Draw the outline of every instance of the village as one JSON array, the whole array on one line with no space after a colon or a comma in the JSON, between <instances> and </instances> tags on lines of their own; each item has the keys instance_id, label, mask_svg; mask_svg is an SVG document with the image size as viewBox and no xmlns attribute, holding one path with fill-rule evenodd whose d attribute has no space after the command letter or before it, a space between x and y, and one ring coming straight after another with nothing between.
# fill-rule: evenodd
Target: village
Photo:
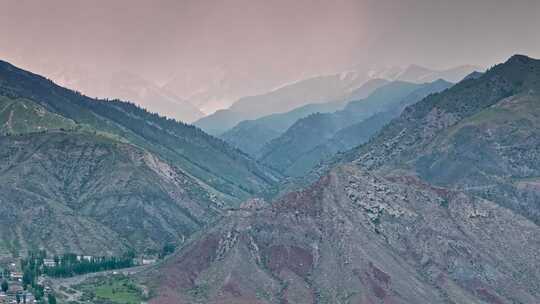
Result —
<instances>
[{"instance_id":1,"label":"village","mask_svg":"<svg viewBox=\"0 0 540 304\"><path fill-rule=\"evenodd\" d=\"M45 276L38 277L37 284L42 287L44 299L36 299L35 295L23 282L24 274L17 259L5 258L0 261L0 303L55 303L54 296L50 287L46 286L45 281L46 281Z\"/></svg>"},{"instance_id":2,"label":"village","mask_svg":"<svg viewBox=\"0 0 540 304\"><path fill-rule=\"evenodd\" d=\"M157 262L158 257L146 256L134 257L130 256L118 257L98 257L86 255L65 254L61 256L48 257L44 251L30 253L25 258L0 255L0 304L9 303L9 304L32 303L54 304L64 302L56 299L59 294L60 299L65 298L61 290L55 290L59 285L54 283L60 279L81 277L82 280L92 274L107 273L114 274L131 272L122 272L121 269L128 269L151 265Z\"/></svg>"}]
</instances>

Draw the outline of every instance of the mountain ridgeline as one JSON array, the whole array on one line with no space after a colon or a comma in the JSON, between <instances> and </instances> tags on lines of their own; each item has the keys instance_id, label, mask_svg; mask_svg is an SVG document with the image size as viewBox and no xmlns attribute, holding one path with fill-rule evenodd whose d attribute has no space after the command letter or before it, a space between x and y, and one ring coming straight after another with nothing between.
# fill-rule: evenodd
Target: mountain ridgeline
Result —
<instances>
[{"instance_id":1,"label":"mountain ridgeline","mask_svg":"<svg viewBox=\"0 0 540 304\"><path fill-rule=\"evenodd\" d=\"M240 151L194 127L150 113L132 104L116 100L112 101L91 99L76 92L61 87L42 77L17 68L5 62L0 62L0 166L2 223L0 251L17 254L38 248L44 248L51 252L76 252L95 255L112 254L133 250L139 252L157 250L167 243L181 244L188 236L216 218L224 208L237 206L244 200L253 196L264 196L272 191L281 176L256 162Z\"/></svg>"},{"instance_id":2,"label":"mountain ridgeline","mask_svg":"<svg viewBox=\"0 0 540 304\"><path fill-rule=\"evenodd\" d=\"M134 279L148 291L150 304L232 303L280 304L285 303L412 303L535 304L540 302L540 103L540 60L517 55L483 73L472 73L454 85L446 81L431 79L434 74L420 67L396 76L435 80L424 84L395 80L384 83L365 96L354 100L334 99L325 105L305 106L305 98L289 112L245 121L223 135L223 139L247 147L257 160L222 140L213 137L195 127L169 120L125 102L92 99L58 86L44 78L0 61L0 250L0 254L24 255L28 250L43 249L52 253L72 252L100 256L126 253L155 254L167 244L178 244L176 251L162 261L141 271ZM250 144L238 139L251 137L260 140ZM313 109L329 110L325 113L312 113ZM272 100L271 94L261 100Z\"/></svg>"},{"instance_id":3,"label":"mountain ridgeline","mask_svg":"<svg viewBox=\"0 0 540 304\"><path fill-rule=\"evenodd\" d=\"M289 176L303 176L321 161L331 157L339 151L345 151L367 140L394 117L398 116L403 108L420 100L429 94L436 93L448 88L451 84L441 79L432 83L424 84L419 84L397 81L389 83L377 89L364 99L349 102L344 109L333 113L317 113L299 120L279 137L269 142L262 148L259 160Z\"/></svg>"},{"instance_id":4,"label":"mountain ridgeline","mask_svg":"<svg viewBox=\"0 0 540 304\"><path fill-rule=\"evenodd\" d=\"M3 95L29 99L51 112L64 117L84 126L120 137L133 144L149 150L187 171L191 175L212 187L219 193L233 200L240 201L253 194L263 192L277 181L277 176L232 147L192 126L188 125L150 113L130 103L115 100L109 101L91 99L78 93L58 86L43 77L21 70L5 62L0 62L0 91Z\"/></svg>"},{"instance_id":5,"label":"mountain ridgeline","mask_svg":"<svg viewBox=\"0 0 540 304\"><path fill-rule=\"evenodd\" d=\"M540 222L540 206L538 200L539 154L538 145L540 141L538 123L540 91L540 61L517 54L504 63L494 67L481 76L465 80L443 93L429 97L409 108L397 119L393 121L368 143L345 154L340 162L353 161L366 168L389 172L397 170L406 170L435 185L463 190L499 203L528 217L536 222Z\"/></svg>"},{"instance_id":6,"label":"mountain ridgeline","mask_svg":"<svg viewBox=\"0 0 540 304\"><path fill-rule=\"evenodd\" d=\"M232 128L240 122L246 120L251 120L276 113L284 113L305 105L317 103L324 103L336 100L346 96L359 87L364 83L366 79L355 73L340 74L320 76L310 78L291 84L282 87L264 94L253 96L244 97L235 102L229 109L219 110L214 113L195 122L194 124L212 135L219 135Z\"/></svg>"},{"instance_id":7,"label":"mountain ridgeline","mask_svg":"<svg viewBox=\"0 0 540 304\"><path fill-rule=\"evenodd\" d=\"M344 97L337 100L322 103L308 104L284 113L277 113L252 120L246 120L239 123L231 129L220 135L222 139L244 151L256 158L259 157L263 147L272 140L280 136L296 122L301 119L315 113L331 113L342 109L351 101L365 98L379 88L387 84L388 81L381 79L372 79L363 84L358 88L354 90Z\"/></svg>"},{"instance_id":8,"label":"mountain ridgeline","mask_svg":"<svg viewBox=\"0 0 540 304\"><path fill-rule=\"evenodd\" d=\"M301 180L307 185L304 189L284 194L270 204L253 199L232 210L212 227L206 229L165 262L146 272L140 280L155 292L150 303L499 303L537 303L540 299L540 260L537 253L540 247L540 227L538 223L538 150L540 137L537 119L540 100L540 61L519 54L483 74L470 77L453 86L410 103L365 143L322 163ZM346 136L354 137L354 127Z\"/></svg>"}]
</instances>

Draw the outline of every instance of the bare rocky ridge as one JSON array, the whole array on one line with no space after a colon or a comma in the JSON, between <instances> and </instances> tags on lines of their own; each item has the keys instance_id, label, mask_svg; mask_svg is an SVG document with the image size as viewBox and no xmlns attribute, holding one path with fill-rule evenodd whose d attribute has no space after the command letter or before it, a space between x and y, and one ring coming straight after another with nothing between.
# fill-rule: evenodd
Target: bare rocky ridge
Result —
<instances>
[{"instance_id":1,"label":"bare rocky ridge","mask_svg":"<svg viewBox=\"0 0 540 304\"><path fill-rule=\"evenodd\" d=\"M530 221L487 200L472 198L460 192L430 186L413 177L380 178L349 165L334 170L305 191L291 193L268 207L256 203L237 210L230 210L229 215L147 275L156 292L152 303L517 303L536 303L539 298L540 260L536 250L540 245L540 228Z\"/></svg>"},{"instance_id":2,"label":"bare rocky ridge","mask_svg":"<svg viewBox=\"0 0 540 304\"><path fill-rule=\"evenodd\" d=\"M319 180L304 190L289 193L267 206L252 202L239 209L231 210L225 218L192 239L187 246L150 272L144 280L155 292L154 303L495 303L538 303L540 296L540 228L537 222L538 173L537 168L538 126L536 122L540 83L539 61L519 55L477 77L469 78L440 94L432 95L409 107L369 142L327 162L307 177L306 181Z\"/></svg>"}]
</instances>

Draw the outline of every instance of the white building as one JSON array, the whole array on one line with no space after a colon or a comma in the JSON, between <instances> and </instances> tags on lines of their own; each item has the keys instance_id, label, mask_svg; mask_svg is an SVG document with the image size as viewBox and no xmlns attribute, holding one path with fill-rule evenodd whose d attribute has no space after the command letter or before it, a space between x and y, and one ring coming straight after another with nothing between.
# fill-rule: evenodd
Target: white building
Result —
<instances>
[{"instance_id":1,"label":"white building","mask_svg":"<svg viewBox=\"0 0 540 304\"><path fill-rule=\"evenodd\" d=\"M54 259L44 259L43 262L44 266L49 267L55 267L56 265L56 261L55 263Z\"/></svg>"}]
</instances>

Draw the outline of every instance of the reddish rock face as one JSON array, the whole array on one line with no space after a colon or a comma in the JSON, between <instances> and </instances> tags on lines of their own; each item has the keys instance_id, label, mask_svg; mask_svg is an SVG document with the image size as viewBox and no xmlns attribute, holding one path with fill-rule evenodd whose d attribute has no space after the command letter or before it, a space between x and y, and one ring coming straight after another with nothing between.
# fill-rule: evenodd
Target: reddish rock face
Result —
<instances>
[{"instance_id":1,"label":"reddish rock face","mask_svg":"<svg viewBox=\"0 0 540 304\"><path fill-rule=\"evenodd\" d=\"M302 278L306 278L313 266L313 257L309 251L300 247L294 246L276 245L268 248L266 253L267 263L267 267L273 272L277 274L283 269L288 269L292 271Z\"/></svg>"},{"instance_id":2,"label":"reddish rock face","mask_svg":"<svg viewBox=\"0 0 540 304\"><path fill-rule=\"evenodd\" d=\"M157 290L158 299L175 299L173 303L283 303L308 304L320 302L337 303L347 300L351 303L423 304L444 303L449 299L455 303L484 301L499 304L508 304L517 299L523 303L537 303L532 300L540 297L534 288L540 280L540 266L534 258L537 254L532 244L540 244L540 229L534 224L488 201L471 198L459 192L448 193L421 183L412 178L388 180L359 170L353 166L345 166L331 172L328 176L304 191L287 195L269 206L234 210L226 217L158 268L157 285L166 287ZM499 265L512 265L503 271L498 270ZM440 204L444 200L449 200L447 205Z\"/></svg>"},{"instance_id":3,"label":"reddish rock face","mask_svg":"<svg viewBox=\"0 0 540 304\"><path fill-rule=\"evenodd\" d=\"M372 273L375 279L380 282L386 285L388 285L390 284L391 276L386 273L375 266L370 262L369 265L372 271Z\"/></svg>"},{"instance_id":4,"label":"reddish rock face","mask_svg":"<svg viewBox=\"0 0 540 304\"><path fill-rule=\"evenodd\" d=\"M172 289L176 289L180 288L185 289L195 287L194 282L199 274L210 266L215 256L216 250L219 244L218 236L214 235L208 235L187 252L185 254L185 258L178 260L169 260L165 267L163 267L162 272L158 275L162 278L162 282L166 282L165 287Z\"/></svg>"},{"instance_id":5,"label":"reddish rock face","mask_svg":"<svg viewBox=\"0 0 540 304\"><path fill-rule=\"evenodd\" d=\"M229 282L225 284L222 289L223 291L230 294L234 297L238 298L242 296L242 292L240 290L239 286L234 282Z\"/></svg>"}]
</instances>

